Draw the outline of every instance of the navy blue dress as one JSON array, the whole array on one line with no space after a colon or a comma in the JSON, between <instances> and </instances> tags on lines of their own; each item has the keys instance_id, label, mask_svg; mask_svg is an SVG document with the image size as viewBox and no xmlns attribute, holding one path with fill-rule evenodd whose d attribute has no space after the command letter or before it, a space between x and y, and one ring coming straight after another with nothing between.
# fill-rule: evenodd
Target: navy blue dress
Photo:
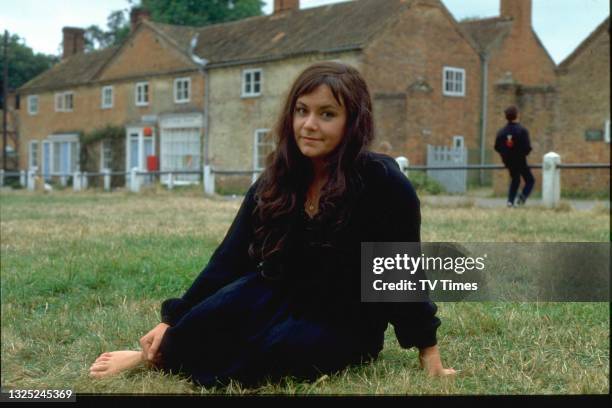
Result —
<instances>
[{"instance_id":1,"label":"navy blue dress","mask_svg":"<svg viewBox=\"0 0 612 408\"><path fill-rule=\"evenodd\" d=\"M389 322L393 324L398 341L403 348L432 346L436 344L436 331L441 321L435 316L437 308L432 302L410 303L361 303L360 298L360 242L420 242L420 209L416 193L393 159L383 155L368 153L368 159L362 170L363 188L360 194L352 200L353 207L348 222L332 234L329 221L318 218L310 219L303 210L297 211L292 221L289 248L275 266L257 264L248 256L248 247L253 237L252 214L255 207L255 186L251 187L229 231L207 265L182 298L168 299L162 305L162 321L170 325L159 346L162 357L160 368L173 373L183 373L202 386L222 384L232 379L247 385L255 385L266 379L273 381L287 375L311 380L324 373L333 373L350 365L376 358L384 344L384 333Z\"/></svg>"}]
</instances>

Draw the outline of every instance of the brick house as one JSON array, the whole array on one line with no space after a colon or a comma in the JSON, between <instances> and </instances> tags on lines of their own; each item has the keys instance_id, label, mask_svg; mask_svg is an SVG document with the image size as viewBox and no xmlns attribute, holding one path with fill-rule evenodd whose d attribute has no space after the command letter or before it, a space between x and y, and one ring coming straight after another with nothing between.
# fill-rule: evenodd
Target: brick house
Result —
<instances>
[{"instance_id":1,"label":"brick house","mask_svg":"<svg viewBox=\"0 0 612 408\"><path fill-rule=\"evenodd\" d=\"M162 170L168 166L170 145L181 137L189 137L191 165L198 168L205 161L222 170L260 170L265 156L273 147L271 129L285 94L296 75L314 61L339 59L360 69L370 86L374 99L374 111L379 139L391 143L393 155L405 155L414 163L425 163L424 144L452 144L453 137L471 148L477 148L479 85L479 59L474 45L439 0L382 0L361 0L301 10L298 1L276 1L274 14L200 28L165 25L144 20L136 25L127 42L118 48L83 54L82 30L68 29L64 31L64 60L19 89L28 109L22 109L21 135L23 142L22 168L36 165L47 175L77 168L78 134L110 124L127 127L124 168L144 167L144 157L151 154L159 155ZM183 105L173 101L173 81L188 77L190 100ZM171 137L173 127L189 126L188 136L178 131L176 140ZM99 168L110 161L101 147ZM148 95L146 104L140 102L142 88ZM154 129L152 137L143 136L146 128ZM210 92L203 92L205 82ZM204 61L206 70L199 71ZM239 183L249 182L249 176Z\"/></svg>"},{"instance_id":2,"label":"brick house","mask_svg":"<svg viewBox=\"0 0 612 408\"><path fill-rule=\"evenodd\" d=\"M209 81L209 144L204 154L218 170L258 170L262 168L265 156L273 147L271 131L289 86L300 71L316 61L337 60L355 66L363 73L372 93L378 140L392 144L391 154L408 156L412 163L425 163L425 143L451 145L453 138L472 148L477 148L479 85L479 59L475 47L440 1L436 0L360 0L301 10L296 1L275 2L275 12L269 16L254 17L235 22L204 27L196 31L192 28L157 25L183 44L196 33L199 37L194 53L208 61L207 70ZM250 178L239 180L233 176L234 183L245 185Z\"/></svg>"},{"instance_id":3,"label":"brick house","mask_svg":"<svg viewBox=\"0 0 612 408\"><path fill-rule=\"evenodd\" d=\"M132 31L128 40L120 46L84 54L84 30L67 27L63 29L63 60L20 88L22 106L20 110L21 168L37 167L47 179L58 173L71 173L77 170L99 171L104 168L120 171L133 168L147 169L147 156L158 156L161 170L200 170L203 121L204 80L198 65L185 50L179 47L153 24L147 22L148 14L137 10L132 13ZM83 170L79 167L80 135L108 125L119 126L126 130L125 142L119 151L110 149L107 141L102 141L97 148L97 152Z\"/></svg>"},{"instance_id":4,"label":"brick house","mask_svg":"<svg viewBox=\"0 0 612 408\"><path fill-rule=\"evenodd\" d=\"M558 116L554 150L560 154L564 162L571 163L581 162L600 163L610 163L610 21L608 17L558 66L559 105L557 110ZM576 192L610 190L610 173L608 168L600 170L565 170L561 173L563 187Z\"/></svg>"},{"instance_id":5,"label":"brick house","mask_svg":"<svg viewBox=\"0 0 612 408\"><path fill-rule=\"evenodd\" d=\"M550 122L551 117L541 118L542 112L534 112L528 109L523 109L522 103L507 101L499 95L504 86L509 83L520 86L523 92L534 92L546 95L551 99L556 95L553 87L556 83L555 64L532 27L532 0L500 0L500 17L466 21L461 23L462 28L473 38L478 47L481 61L481 92L480 109L481 119L479 143L480 152L473 152L481 158L481 162L502 163L497 154L492 148L497 130L505 124L503 112L507 105L516 104L523 110L521 121L530 131L534 150L530 156L531 161L540 162L542 154L546 153L542 137L543 130ZM497 184L505 185L506 173L494 172L487 175L487 181L493 175Z\"/></svg>"}]
</instances>

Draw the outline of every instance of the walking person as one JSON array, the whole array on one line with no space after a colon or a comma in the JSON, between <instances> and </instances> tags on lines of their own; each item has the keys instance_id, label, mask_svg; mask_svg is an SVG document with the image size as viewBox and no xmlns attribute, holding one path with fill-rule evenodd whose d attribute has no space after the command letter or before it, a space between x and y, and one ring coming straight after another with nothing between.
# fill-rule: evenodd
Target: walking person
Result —
<instances>
[{"instance_id":1,"label":"walking person","mask_svg":"<svg viewBox=\"0 0 612 408\"><path fill-rule=\"evenodd\" d=\"M168 372L182 373L204 387L224 383L232 379L247 385L257 384L264 379L278 379L287 375L310 379L376 358L383 347L385 330L390 322L402 348L418 347L420 366L431 376L453 375L456 371L442 366L436 335L440 321L436 315L437 307L432 301L399 303L362 303L360 295L360 242L420 242L420 204L413 187L391 157L368 151L374 136L371 99L366 84L358 70L344 64L328 62L312 65L300 74L289 92L275 130L277 146L268 158L266 169L248 192L226 236L204 269L182 297L165 300L161 308L161 322L140 339L142 349L102 353L90 368L90 375L97 378L109 376L144 363Z\"/></svg>"},{"instance_id":2,"label":"walking person","mask_svg":"<svg viewBox=\"0 0 612 408\"><path fill-rule=\"evenodd\" d=\"M532 149L530 143L529 134L528 130L519 123L519 114L518 109L514 106L510 106L504 112L508 123L503 128L499 130L497 134L494 148L500 155L503 163L509 171L511 179L508 194L507 206L510 208L515 206L515 200L520 184L521 176L525 183L521 193L516 201L516 205L520 206L524 205L534 186L535 179L530 170L527 163L527 157Z\"/></svg>"}]
</instances>

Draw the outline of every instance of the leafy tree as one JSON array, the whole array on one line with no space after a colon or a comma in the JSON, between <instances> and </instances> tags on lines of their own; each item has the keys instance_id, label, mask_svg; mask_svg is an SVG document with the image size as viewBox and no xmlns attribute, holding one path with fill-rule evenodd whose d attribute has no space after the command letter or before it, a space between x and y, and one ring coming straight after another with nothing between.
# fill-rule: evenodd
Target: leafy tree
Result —
<instances>
[{"instance_id":1,"label":"leafy tree","mask_svg":"<svg viewBox=\"0 0 612 408\"><path fill-rule=\"evenodd\" d=\"M203 26L215 23L219 23L233 21L252 16L262 15L262 7L265 3L260 0L141 0L142 7L143 7L151 12L151 17L153 21L170 24L194 26Z\"/></svg>"},{"instance_id":2,"label":"leafy tree","mask_svg":"<svg viewBox=\"0 0 612 408\"><path fill-rule=\"evenodd\" d=\"M130 28L129 20L126 16L126 10L115 10L107 17L107 25L108 29L106 32L97 25L92 25L86 28L85 33L85 51L92 51L96 49L101 49L120 44L129 36Z\"/></svg>"},{"instance_id":3,"label":"leafy tree","mask_svg":"<svg viewBox=\"0 0 612 408\"><path fill-rule=\"evenodd\" d=\"M8 90L14 90L49 68L60 59L56 56L41 54L43 53L36 53L29 47L25 44L25 40L20 37L16 34L9 34L7 54L8 64ZM2 78L5 62L3 57L4 53L4 33L0 33L0 101L2 98L2 91L3 83Z\"/></svg>"}]
</instances>

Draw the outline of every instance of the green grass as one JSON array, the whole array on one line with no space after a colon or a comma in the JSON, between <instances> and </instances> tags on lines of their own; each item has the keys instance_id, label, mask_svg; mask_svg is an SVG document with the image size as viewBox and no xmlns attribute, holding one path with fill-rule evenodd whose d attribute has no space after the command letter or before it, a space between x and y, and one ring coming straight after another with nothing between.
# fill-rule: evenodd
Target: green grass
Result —
<instances>
[{"instance_id":1,"label":"green grass","mask_svg":"<svg viewBox=\"0 0 612 408\"><path fill-rule=\"evenodd\" d=\"M597 394L609 392L609 305L605 303L439 303L439 315L444 322L438 332L444 364L461 370L455 379L428 379L418 367L417 350L401 350L390 328L386 334L386 345L377 362L347 369L311 384L289 378L254 389L243 389L239 384L209 389L197 387L184 378L141 369L105 380L92 380L87 376L90 363L103 351L139 348L138 339L158 322L160 301L181 295L220 242L239 205L239 200L201 199L199 190L135 194L56 193L49 195L14 192L0 194L2 330L2 388L30 389L71 388L78 393L369 394ZM609 211L550 211L531 207L510 213L505 209L423 208L423 213L422 240L429 241L518 242L609 241Z\"/></svg>"}]
</instances>

